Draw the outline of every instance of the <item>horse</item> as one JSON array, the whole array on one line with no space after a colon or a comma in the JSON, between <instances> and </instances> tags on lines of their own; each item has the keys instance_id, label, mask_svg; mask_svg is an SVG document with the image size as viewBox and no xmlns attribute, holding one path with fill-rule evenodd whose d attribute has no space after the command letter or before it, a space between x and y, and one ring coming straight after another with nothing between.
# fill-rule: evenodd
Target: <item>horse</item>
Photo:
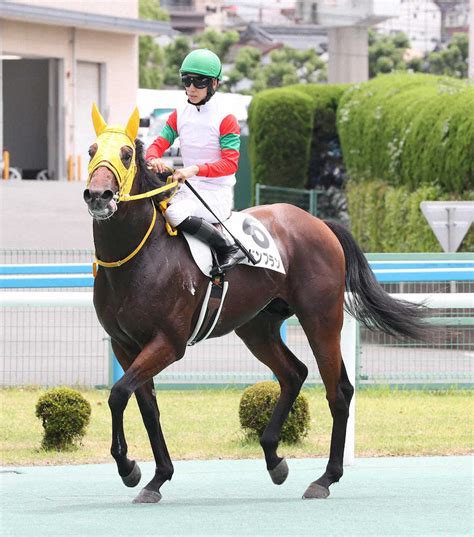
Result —
<instances>
[{"instance_id":1,"label":"horse","mask_svg":"<svg viewBox=\"0 0 474 537\"><path fill-rule=\"evenodd\" d=\"M126 126L108 126L95 105L92 114L97 138L90 148L89 177L84 199L93 218L93 236L99 267L94 282L94 304L99 321L110 336L113 350L125 373L111 388L108 401L112 418L111 454L124 484L132 488L140 482L141 472L137 463L129 458L123 423L123 417L129 398L135 394L152 449L156 467L152 478L132 502L139 503L158 503L162 497L161 486L172 478L174 470L162 430L153 377L184 356L189 338L196 324L209 279L197 267L182 236L171 236L167 231L165 217L155 208L177 185L147 170L142 144L136 139L139 121L137 108L131 115ZM307 376L308 368L287 348L280 335L281 323L292 315L296 316L308 340L319 369L332 419L329 461L323 474L310 483L303 495L304 500L329 497L329 487L343 476L343 457L349 408L354 389L349 380L341 354L340 337L345 307L361 324L399 338L430 339L430 329L425 321L426 309L421 306L394 299L378 283L355 239L343 225L323 221L290 204L274 204L249 208L245 211L260 221L274 238L284 266L284 273L239 264L225 275L229 288L220 316L210 336L214 338L234 331L258 360L270 368L280 385L280 395L267 426L259 439L270 478L278 486L286 480L289 471L287 461L277 453L281 429Z\"/></svg>"}]
</instances>

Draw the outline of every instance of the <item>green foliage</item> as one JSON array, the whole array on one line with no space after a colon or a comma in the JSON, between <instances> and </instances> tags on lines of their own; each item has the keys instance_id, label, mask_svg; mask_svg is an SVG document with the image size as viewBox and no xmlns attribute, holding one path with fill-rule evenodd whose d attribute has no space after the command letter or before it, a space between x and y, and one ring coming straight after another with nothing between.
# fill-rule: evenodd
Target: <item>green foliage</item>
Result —
<instances>
[{"instance_id":1,"label":"green foliage","mask_svg":"<svg viewBox=\"0 0 474 537\"><path fill-rule=\"evenodd\" d=\"M308 172L311 155L320 152L323 144L329 140L337 138L336 115L339 100L348 85L299 84L285 88L264 91L253 98L249 107L250 155L252 166L252 177L254 184L261 183L276 186L299 188L305 187L308 181Z\"/></svg>"},{"instance_id":2,"label":"green foliage","mask_svg":"<svg viewBox=\"0 0 474 537\"><path fill-rule=\"evenodd\" d=\"M251 436L256 435L260 437L264 430L270 418L277 401L280 394L280 388L278 383L268 381L257 383L245 389L240 401L239 410L239 417L242 428ZM306 397L300 393L293 405L281 431L281 440L288 443L297 443L308 434L310 423L309 405Z\"/></svg>"},{"instance_id":3,"label":"green foliage","mask_svg":"<svg viewBox=\"0 0 474 537\"><path fill-rule=\"evenodd\" d=\"M443 49L439 51L428 53L427 58L428 66L427 70L431 73L441 75L445 75L460 78L466 78L468 71L468 35L464 33L453 34L452 41Z\"/></svg>"},{"instance_id":4,"label":"green foliage","mask_svg":"<svg viewBox=\"0 0 474 537\"><path fill-rule=\"evenodd\" d=\"M313 83L327 80L326 65L313 48L303 51L286 46L270 52L270 62L265 65L262 61L261 51L253 47L242 47L237 54L234 66L227 76L225 88L230 91L235 90L235 84L244 78L252 80L252 87L250 93L255 94L267 89L284 87L300 83Z\"/></svg>"},{"instance_id":5,"label":"green foliage","mask_svg":"<svg viewBox=\"0 0 474 537\"><path fill-rule=\"evenodd\" d=\"M164 59L164 53L161 47L155 43L152 37L148 36L141 36L139 42L139 84L141 88L155 89L162 86L164 79L163 65Z\"/></svg>"},{"instance_id":6,"label":"green foliage","mask_svg":"<svg viewBox=\"0 0 474 537\"><path fill-rule=\"evenodd\" d=\"M382 35L372 30L369 30L369 74L370 78L374 77L381 73L389 73L393 71L406 70L406 64L403 57L405 49L409 48L410 44L407 36L402 32L392 35Z\"/></svg>"},{"instance_id":7,"label":"green foliage","mask_svg":"<svg viewBox=\"0 0 474 537\"><path fill-rule=\"evenodd\" d=\"M233 67L226 75L226 80L220 85L224 91L231 91L234 86L244 78L247 78L251 80L255 79L260 68L261 56L260 50L254 47L249 46L241 47L236 56Z\"/></svg>"},{"instance_id":8,"label":"green foliage","mask_svg":"<svg viewBox=\"0 0 474 537\"><path fill-rule=\"evenodd\" d=\"M179 36L171 43L165 47L164 84L170 86L177 86L181 87L181 83L180 79L179 70L182 63L187 54L192 50L192 40L186 36Z\"/></svg>"},{"instance_id":9,"label":"green foliage","mask_svg":"<svg viewBox=\"0 0 474 537\"><path fill-rule=\"evenodd\" d=\"M160 8L160 4L159 0L139 0L139 18L144 20L165 21L169 20L169 15L167 11Z\"/></svg>"},{"instance_id":10,"label":"green foliage","mask_svg":"<svg viewBox=\"0 0 474 537\"><path fill-rule=\"evenodd\" d=\"M238 42L239 38L238 32L232 31L221 32L214 29L209 29L197 35L194 41L197 48L207 48L216 54L223 61L232 45Z\"/></svg>"},{"instance_id":11,"label":"green foliage","mask_svg":"<svg viewBox=\"0 0 474 537\"><path fill-rule=\"evenodd\" d=\"M253 184L260 183L268 185L301 188L306 184L307 178L310 145L314 119L313 103L311 98L301 92L284 88L282 89L266 90L252 99L249 109L249 151L252 168L252 176Z\"/></svg>"},{"instance_id":12,"label":"green foliage","mask_svg":"<svg viewBox=\"0 0 474 537\"><path fill-rule=\"evenodd\" d=\"M366 83L352 86L342 97L338 111L338 129L346 167L352 179L381 179L392 185L405 185L412 191L422 185L438 184L441 192L459 194L474 188L474 165L473 152L474 130L474 87L464 82L451 78L420 74L383 75Z\"/></svg>"},{"instance_id":13,"label":"green foliage","mask_svg":"<svg viewBox=\"0 0 474 537\"><path fill-rule=\"evenodd\" d=\"M312 99L313 103L314 120L311 141L310 156L314 157L322 154L327 148L328 142L338 138L336 119L337 109L341 98L344 92L349 86L348 84L329 84L325 85L315 84L301 84L290 88L306 95Z\"/></svg>"},{"instance_id":14,"label":"green foliage","mask_svg":"<svg viewBox=\"0 0 474 537\"><path fill-rule=\"evenodd\" d=\"M42 420L44 431L42 446L45 450L54 450L61 451L70 449L74 446L76 442L80 441L83 437L91 415L91 407L89 403L78 391L65 387L50 389L40 397L36 405L36 416Z\"/></svg>"},{"instance_id":15,"label":"green foliage","mask_svg":"<svg viewBox=\"0 0 474 537\"><path fill-rule=\"evenodd\" d=\"M164 76L163 70L164 56L163 49L155 42L153 37L149 36L140 36L139 41L139 84L141 88L149 88L153 89L158 88L163 84ZM140 19L164 21L169 19L168 13L160 8L158 0L139 0L139 15Z\"/></svg>"},{"instance_id":16,"label":"green foliage","mask_svg":"<svg viewBox=\"0 0 474 537\"><path fill-rule=\"evenodd\" d=\"M450 200L454 198L450 195L443 193L439 185L424 185L413 191L403 186L393 187L382 181L361 181L350 180L345 188L352 225L351 230L363 250L367 252L442 252L441 247L420 209L421 201L440 200ZM472 251L474 247L474 233L472 229L470 234L466 235L461 246L460 251ZM455 198L465 200L474 200L474 192L467 192Z\"/></svg>"}]
</instances>

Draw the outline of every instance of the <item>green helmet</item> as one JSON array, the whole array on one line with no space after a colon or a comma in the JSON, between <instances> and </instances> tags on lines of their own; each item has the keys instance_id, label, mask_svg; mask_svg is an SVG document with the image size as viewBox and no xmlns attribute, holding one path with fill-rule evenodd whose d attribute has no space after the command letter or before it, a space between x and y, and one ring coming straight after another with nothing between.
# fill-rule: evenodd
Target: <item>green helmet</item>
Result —
<instances>
[{"instance_id":1,"label":"green helmet","mask_svg":"<svg viewBox=\"0 0 474 537\"><path fill-rule=\"evenodd\" d=\"M180 70L180 74L187 73L192 73L207 76L221 80L222 78L222 66L219 57L213 52L207 49L197 49L190 52L183 61Z\"/></svg>"}]
</instances>

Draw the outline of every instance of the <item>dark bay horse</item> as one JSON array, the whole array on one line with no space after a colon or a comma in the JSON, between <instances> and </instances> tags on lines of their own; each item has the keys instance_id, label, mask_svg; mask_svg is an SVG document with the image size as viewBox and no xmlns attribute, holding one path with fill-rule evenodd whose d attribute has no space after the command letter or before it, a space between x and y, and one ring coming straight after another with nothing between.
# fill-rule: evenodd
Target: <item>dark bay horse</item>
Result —
<instances>
[{"instance_id":1,"label":"dark bay horse","mask_svg":"<svg viewBox=\"0 0 474 537\"><path fill-rule=\"evenodd\" d=\"M112 453L125 486L134 487L140 482L141 474L138 465L128 457L123 421L123 415L130 396L135 393L157 465L154 476L133 501L139 503L157 503L161 498L160 487L173 476L173 467L161 428L153 377L184 356L188 339L196 324L208 281L192 260L186 242L181 236L173 237L167 233L163 216L156 212L155 202L170 193L157 193L152 199L138 196L166 184L146 169L141 144L135 140L138 127L138 111L134 112L125 128L118 126L108 127L95 107L92 117L98 137L90 149L89 182L83 195L93 219L93 231L97 258L104 265L99 267L94 286L94 303L99 320L111 338L113 349L125 373L111 390L109 401L112 417ZM276 485L283 483L288 475L288 464L277 452L281 428L307 375L307 367L289 350L280 337L280 326L285 319L294 314L298 319L309 341L320 371L333 421L329 460L325 472L308 486L303 498L326 498L329 494L329 487L343 476L343 456L349 407L353 392L341 355L340 338L344 307L366 326L400 337L427 339L430 332L423 320L425 310L410 303L394 300L378 284L362 252L349 232L340 225L323 222L291 204L252 207L248 212L262 222L274 237L287 274L241 265L226 274L229 287L221 315L210 337L219 337L234 330L254 355L271 369L280 384L281 393L270 420L260 439L270 477Z\"/></svg>"}]
</instances>

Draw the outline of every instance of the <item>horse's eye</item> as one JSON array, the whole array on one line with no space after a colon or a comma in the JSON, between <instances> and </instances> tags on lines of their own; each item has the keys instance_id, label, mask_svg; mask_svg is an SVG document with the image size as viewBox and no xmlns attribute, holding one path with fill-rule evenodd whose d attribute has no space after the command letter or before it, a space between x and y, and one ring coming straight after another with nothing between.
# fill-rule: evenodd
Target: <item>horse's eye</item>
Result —
<instances>
[{"instance_id":1,"label":"horse's eye","mask_svg":"<svg viewBox=\"0 0 474 537\"><path fill-rule=\"evenodd\" d=\"M97 146L98 145L94 144L88 148L88 153L91 158L96 154L97 150Z\"/></svg>"},{"instance_id":2,"label":"horse's eye","mask_svg":"<svg viewBox=\"0 0 474 537\"><path fill-rule=\"evenodd\" d=\"M124 153L123 160L128 161L130 161L132 156L131 155L131 154L126 153L125 155Z\"/></svg>"}]
</instances>

